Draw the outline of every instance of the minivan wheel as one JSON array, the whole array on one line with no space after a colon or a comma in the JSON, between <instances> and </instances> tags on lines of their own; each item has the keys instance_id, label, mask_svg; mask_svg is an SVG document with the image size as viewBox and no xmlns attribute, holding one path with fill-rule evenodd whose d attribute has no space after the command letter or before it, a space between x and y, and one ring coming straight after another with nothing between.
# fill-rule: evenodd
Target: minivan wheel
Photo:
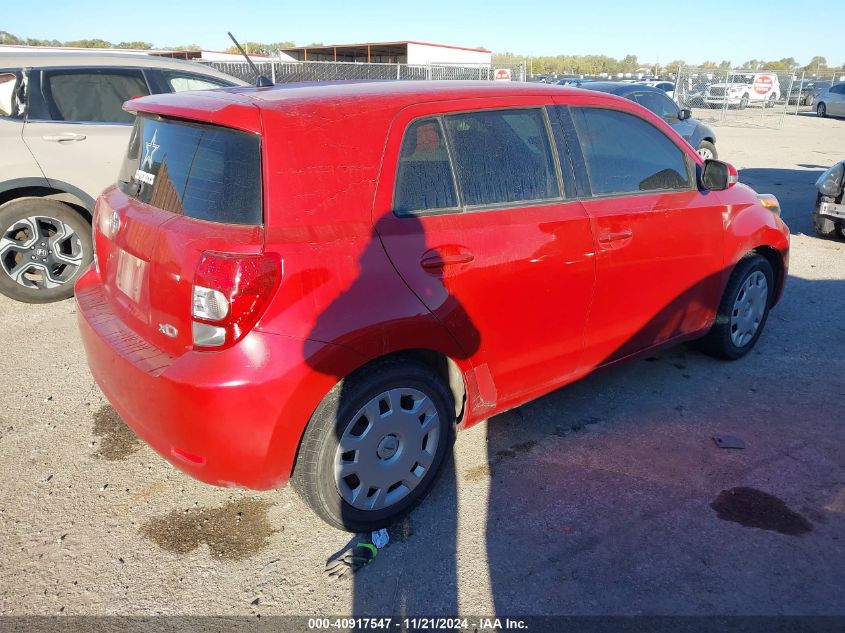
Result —
<instances>
[{"instance_id":1,"label":"minivan wheel","mask_svg":"<svg viewBox=\"0 0 845 633\"><path fill-rule=\"evenodd\" d=\"M734 360L741 358L753 348L763 331L771 305L772 294L774 290L772 267L766 259L756 254L750 254L741 260L734 269L719 305L715 322L708 334L699 343L704 352L723 359Z\"/></svg>"},{"instance_id":2,"label":"minivan wheel","mask_svg":"<svg viewBox=\"0 0 845 633\"><path fill-rule=\"evenodd\" d=\"M822 102L818 104L816 108L817 116L823 118L827 116L826 112L826 108L825 104Z\"/></svg>"},{"instance_id":3,"label":"minivan wheel","mask_svg":"<svg viewBox=\"0 0 845 633\"><path fill-rule=\"evenodd\" d=\"M0 207L0 292L13 299L29 303L45 303L66 299L72 296L74 283L91 262L93 255L91 225L70 206L59 201L42 198L28 198L9 202Z\"/></svg>"},{"instance_id":4,"label":"minivan wheel","mask_svg":"<svg viewBox=\"0 0 845 633\"><path fill-rule=\"evenodd\" d=\"M718 156L716 148L714 144L708 141L704 140L700 142L700 143L697 149L697 152L700 157L705 160L710 159L716 159Z\"/></svg>"},{"instance_id":5,"label":"minivan wheel","mask_svg":"<svg viewBox=\"0 0 845 633\"><path fill-rule=\"evenodd\" d=\"M337 528L354 532L372 531L389 525L412 509L427 493L451 450L454 437L455 409L451 393L438 374L426 365L410 359L393 358L380 361L345 378L328 393L314 413L304 434L292 477L294 489L320 518Z\"/></svg>"}]
</instances>

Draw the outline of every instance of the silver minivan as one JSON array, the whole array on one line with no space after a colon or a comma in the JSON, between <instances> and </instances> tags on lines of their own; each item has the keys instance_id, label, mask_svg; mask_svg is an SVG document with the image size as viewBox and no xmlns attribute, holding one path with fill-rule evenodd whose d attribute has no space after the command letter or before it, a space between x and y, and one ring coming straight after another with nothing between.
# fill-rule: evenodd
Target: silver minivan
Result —
<instances>
[{"instance_id":1,"label":"silver minivan","mask_svg":"<svg viewBox=\"0 0 845 633\"><path fill-rule=\"evenodd\" d=\"M0 53L0 245L0 293L22 302L43 303L68 298L73 294L73 283L93 259L90 222L94 201L102 190L114 181L131 134L134 116L122 109L125 101L143 95L247 85L242 81L199 64L155 56L112 53L40 52L32 53Z\"/></svg>"}]
</instances>

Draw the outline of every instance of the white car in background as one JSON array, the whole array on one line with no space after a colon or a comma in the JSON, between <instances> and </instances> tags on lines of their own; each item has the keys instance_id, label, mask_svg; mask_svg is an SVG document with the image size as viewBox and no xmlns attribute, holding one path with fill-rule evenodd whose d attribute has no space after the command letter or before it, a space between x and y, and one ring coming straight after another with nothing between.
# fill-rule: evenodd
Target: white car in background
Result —
<instances>
[{"instance_id":1,"label":"white car in background","mask_svg":"<svg viewBox=\"0 0 845 633\"><path fill-rule=\"evenodd\" d=\"M122 108L125 101L144 95L247 85L245 82L199 64L155 56L107 53L36 52L32 53L0 53L0 239L0 293L22 302L43 303L71 297L74 283L91 261L93 256L90 219L95 200L104 188L113 183L126 150L135 116Z\"/></svg>"},{"instance_id":2,"label":"white car in background","mask_svg":"<svg viewBox=\"0 0 845 633\"><path fill-rule=\"evenodd\" d=\"M675 85L672 81L656 80L650 80L646 81L641 81L635 82L638 84L657 88L664 91L670 99L674 99L674 93Z\"/></svg>"},{"instance_id":3,"label":"white car in background","mask_svg":"<svg viewBox=\"0 0 845 633\"><path fill-rule=\"evenodd\" d=\"M765 107L773 107L781 96L781 89L777 73L759 72L750 72L748 73L737 73L730 76L726 82L712 83L706 90L704 100L705 104L710 108L727 106L744 109L750 105L759 105Z\"/></svg>"}]
</instances>

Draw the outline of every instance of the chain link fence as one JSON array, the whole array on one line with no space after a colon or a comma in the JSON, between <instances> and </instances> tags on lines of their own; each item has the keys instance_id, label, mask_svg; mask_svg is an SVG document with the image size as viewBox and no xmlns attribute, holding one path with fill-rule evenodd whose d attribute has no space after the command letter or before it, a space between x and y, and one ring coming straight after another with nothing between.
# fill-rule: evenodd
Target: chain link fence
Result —
<instances>
[{"instance_id":1,"label":"chain link fence","mask_svg":"<svg viewBox=\"0 0 845 633\"><path fill-rule=\"evenodd\" d=\"M429 64L424 65L406 64L310 61L306 62L291 62L274 61L270 62L255 62L259 72L269 78L275 83L357 80L477 80L486 81L493 80L496 72L503 69L485 65ZM254 82L255 74L246 62L215 62L203 61L202 63L244 81ZM526 81L525 64L520 64L504 68L510 72L510 81Z\"/></svg>"},{"instance_id":2,"label":"chain link fence","mask_svg":"<svg viewBox=\"0 0 845 633\"><path fill-rule=\"evenodd\" d=\"M785 115L811 111L816 96L821 89L837 81L840 77L832 72L829 76L815 77L803 72L761 69L721 69L680 67L675 78L674 100L681 106L691 109L695 118L706 123L777 128L781 127Z\"/></svg>"}]
</instances>

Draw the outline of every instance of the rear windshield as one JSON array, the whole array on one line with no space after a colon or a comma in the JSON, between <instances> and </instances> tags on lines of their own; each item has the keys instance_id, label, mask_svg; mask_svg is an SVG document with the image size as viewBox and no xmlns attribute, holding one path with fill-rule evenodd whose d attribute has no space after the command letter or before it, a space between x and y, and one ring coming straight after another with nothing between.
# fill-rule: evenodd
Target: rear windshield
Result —
<instances>
[{"instance_id":1,"label":"rear windshield","mask_svg":"<svg viewBox=\"0 0 845 633\"><path fill-rule=\"evenodd\" d=\"M140 201L171 212L202 220L231 224L257 225L262 223L260 156L260 140L256 135L217 126L156 119L140 116L136 120L119 177L120 186L124 192Z\"/></svg>"}]
</instances>

